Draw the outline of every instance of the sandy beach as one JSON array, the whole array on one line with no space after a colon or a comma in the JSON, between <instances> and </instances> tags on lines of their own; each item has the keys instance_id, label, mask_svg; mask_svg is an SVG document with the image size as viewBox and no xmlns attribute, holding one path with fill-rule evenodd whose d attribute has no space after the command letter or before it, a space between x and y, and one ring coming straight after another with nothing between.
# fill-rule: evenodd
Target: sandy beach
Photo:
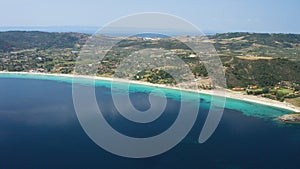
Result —
<instances>
[{"instance_id":1,"label":"sandy beach","mask_svg":"<svg viewBox=\"0 0 300 169\"><path fill-rule=\"evenodd\" d=\"M83 78L97 80L113 81L129 83L143 85L151 86L156 87L177 90L192 92L201 94L205 94L224 97L239 100L256 103L274 107L276 107L288 110L295 112L300 112L300 107L295 106L291 104L285 102L281 102L262 97L261 96L247 95L240 92L234 92L227 89L204 90L200 90L184 89L177 87L160 84L153 84L148 82L144 82L128 80L112 78L107 77L91 76L84 75L64 74L57 74L43 73L21 72L8 72L0 71L0 74L17 74L34 75L53 76L64 77L75 78L73 77L79 78Z\"/></svg>"}]
</instances>

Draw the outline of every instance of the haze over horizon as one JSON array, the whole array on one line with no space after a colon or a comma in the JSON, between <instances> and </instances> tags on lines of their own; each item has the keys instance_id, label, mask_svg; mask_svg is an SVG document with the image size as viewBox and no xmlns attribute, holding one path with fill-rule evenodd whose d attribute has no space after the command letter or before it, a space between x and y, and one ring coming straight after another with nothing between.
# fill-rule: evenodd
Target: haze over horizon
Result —
<instances>
[{"instance_id":1,"label":"haze over horizon","mask_svg":"<svg viewBox=\"0 0 300 169\"><path fill-rule=\"evenodd\" d=\"M21 2L16 0L2 2L2 9L0 12L1 16L6 16L0 18L0 28L17 27L38 27L42 28L47 27L93 27L98 28L112 21L124 16L142 12L157 12L168 13L186 19L198 27L205 32L215 32L219 33L226 32L255 32L278 33L300 33L300 23L295 21L297 21L296 16L300 16L300 10L298 10L300 2L296 0L292 0L288 3L278 0L273 1L267 0L262 2L258 0L246 1L228 0L198 1L194 0L182 2L184 1L174 3L170 0L163 1L163 2L157 0L146 2L142 2L134 0L124 2L119 0L105 1L99 1L93 0L81 1L77 0L71 1L61 1L55 0L51 1L41 0L25 0Z\"/></svg>"}]
</instances>

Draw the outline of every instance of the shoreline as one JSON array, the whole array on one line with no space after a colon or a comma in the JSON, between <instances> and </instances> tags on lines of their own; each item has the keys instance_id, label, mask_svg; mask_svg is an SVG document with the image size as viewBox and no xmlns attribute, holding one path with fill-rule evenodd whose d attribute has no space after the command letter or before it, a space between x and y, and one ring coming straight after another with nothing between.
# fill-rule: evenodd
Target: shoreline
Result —
<instances>
[{"instance_id":1,"label":"shoreline","mask_svg":"<svg viewBox=\"0 0 300 169\"><path fill-rule=\"evenodd\" d=\"M14 74L33 75L54 76L59 77L80 78L90 79L95 80L114 81L118 82L129 83L148 86L156 87L175 90L204 94L223 97L232 99L242 101L250 102L264 105L288 110L295 112L300 112L300 107L295 106L285 102L281 102L258 96L250 95L246 95L239 92L235 92L228 90L230 89L208 90L201 90L185 89L173 86L170 86L162 84L153 84L148 82L144 82L131 80L127 80L114 78L97 76L80 75L68 74L41 73L25 72L10 72L0 71L0 74Z\"/></svg>"}]
</instances>

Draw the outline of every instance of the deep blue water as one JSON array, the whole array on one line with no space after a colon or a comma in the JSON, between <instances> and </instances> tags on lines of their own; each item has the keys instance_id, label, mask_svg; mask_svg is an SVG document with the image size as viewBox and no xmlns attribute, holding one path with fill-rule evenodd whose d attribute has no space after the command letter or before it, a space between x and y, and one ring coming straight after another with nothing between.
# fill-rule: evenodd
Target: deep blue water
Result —
<instances>
[{"instance_id":1,"label":"deep blue water","mask_svg":"<svg viewBox=\"0 0 300 169\"><path fill-rule=\"evenodd\" d=\"M290 112L274 108L232 100L228 100L226 104L227 108L216 131L210 139L203 144L199 144L197 140L208 110L206 106L200 106L197 121L190 133L181 143L166 153L153 157L141 159L132 159L120 157L107 152L96 145L85 133L80 125L75 113L72 98L72 86L67 79L42 80L41 77L28 79L28 77L18 78L1 75L0 80L0 168L71 168L136 169L189 169L214 168L300 168L300 125L284 125L273 120L277 115ZM111 100L110 90L105 82L98 82L102 84L96 87L96 96L107 120L115 129L130 136L141 137L147 137L158 134L168 128L177 117L179 102L174 93L169 95L167 108L161 117L150 124L138 125L129 122L116 113ZM135 86L129 95L137 109L146 110L149 106L147 91L147 86ZM208 104L209 96L202 96L201 104Z\"/></svg>"}]
</instances>

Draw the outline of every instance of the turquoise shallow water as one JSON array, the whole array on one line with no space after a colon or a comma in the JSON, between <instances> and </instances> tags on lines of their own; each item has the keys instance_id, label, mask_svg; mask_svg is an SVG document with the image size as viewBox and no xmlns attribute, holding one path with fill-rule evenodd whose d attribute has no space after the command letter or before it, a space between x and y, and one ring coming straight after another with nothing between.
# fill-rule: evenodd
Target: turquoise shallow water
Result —
<instances>
[{"instance_id":1,"label":"turquoise shallow water","mask_svg":"<svg viewBox=\"0 0 300 169\"><path fill-rule=\"evenodd\" d=\"M288 111L262 105L250 103L232 99L227 99L222 119L213 135L203 144L198 143L199 135L208 115L208 109L211 104L211 95L188 93L188 97L182 101L179 90L162 89L167 97L167 107L158 119L148 124L138 124L125 119L115 108L111 95L110 81L96 81L95 94L103 115L108 123L117 131L131 137L144 138L157 135L167 130L178 118L180 103L185 102L192 105L195 96L200 104L198 115L193 127L185 138L174 148L160 155L144 159L132 159L120 157L107 152L93 142L84 131L78 120L74 107L72 96L72 78L51 76L29 75L0 74L0 168L71 168L138 169L188 169L210 168L214 169L235 168L249 169L258 168L270 169L281 168L299 168L300 150L300 125L280 125L272 120L279 114L290 113ZM135 107L139 110L146 110L150 107L148 99L149 92L158 88L135 84L130 87L130 98ZM94 81L85 79L75 79L76 84L80 82L80 86L92 85ZM194 109L187 106L184 112L189 118L189 112ZM121 89L126 85L118 83L114 87ZM101 132L104 137L106 133Z\"/></svg>"},{"instance_id":2,"label":"turquoise shallow water","mask_svg":"<svg viewBox=\"0 0 300 169\"><path fill-rule=\"evenodd\" d=\"M235 110L242 112L244 115L262 118L266 118L268 119L273 118L273 119L277 117L285 114L292 113L292 111L260 104L244 101L228 98L226 98L225 106L224 108ZM85 78L76 78L60 76L45 75L37 74L36 75L30 74L21 74L1 73L0 78L20 78L29 79L48 80L52 80L61 82L72 83L79 83L85 85L90 85L101 86L111 88L111 81L105 80L93 80ZM207 94L198 94L190 92L180 91L172 89L162 88L151 86L144 85L140 84L130 84L129 92L145 92L147 93L159 88L163 92L167 98L171 98L177 100L181 99L181 92L184 92L186 97L183 99L195 100L195 98L199 98L207 102L211 102L212 96ZM114 82L114 87L120 88L125 90L126 84L119 82ZM161 93L157 93L158 95Z\"/></svg>"}]
</instances>

